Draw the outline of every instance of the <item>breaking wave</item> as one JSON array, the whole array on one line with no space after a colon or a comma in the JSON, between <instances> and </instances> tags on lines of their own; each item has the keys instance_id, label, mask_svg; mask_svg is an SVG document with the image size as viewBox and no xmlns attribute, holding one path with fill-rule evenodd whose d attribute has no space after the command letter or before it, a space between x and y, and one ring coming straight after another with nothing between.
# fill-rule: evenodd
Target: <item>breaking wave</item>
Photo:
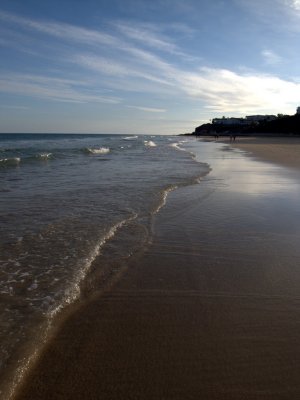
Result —
<instances>
[{"instance_id":1,"label":"breaking wave","mask_svg":"<svg viewBox=\"0 0 300 400\"><path fill-rule=\"evenodd\" d=\"M4 167L9 166L17 166L21 162L21 158L17 157L14 157L10 158L6 158L0 159L0 166Z\"/></svg>"},{"instance_id":2,"label":"breaking wave","mask_svg":"<svg viewBox=\"0 0 300 400\"><path fill-rule=\"evenodd\" d=\"M52 153L40 153L36 155L36 159L41 160L47 160L51 158L52 158Z\"/></svg>"},{"instance_id":3,"label":"breaking wave","mask_svg":"<svg viewBox=\"0 0 300 400\"><path fill-rule=\"evenodd\" d=\"M92 154L108 154L110 151L110 149L106 147L101 147L99 148L85 148L84 151L85 153Z\"/></svg>"},{"instance_id":4,"label":"breaking wave","mask_svg":"<svg viewBox=\"0 0 300 400\"><path fill-rule=\"evenodd\" d=\"M123 140L133 140L138 138L138 136L134 135L136 136L132 136L124 137Z\"/></svg>"},{"instance_id":5,"label":"breaking wave","mask_svg":"<svg viewBox=\"0 0 300 400\"><path fill-rule=\"evenodd\" d=\"M144 141L145 146L148 147L155 147L158 146L154 143L156 142L154 142L150 140L151 141Z\"/></svg>"}]
</instances>

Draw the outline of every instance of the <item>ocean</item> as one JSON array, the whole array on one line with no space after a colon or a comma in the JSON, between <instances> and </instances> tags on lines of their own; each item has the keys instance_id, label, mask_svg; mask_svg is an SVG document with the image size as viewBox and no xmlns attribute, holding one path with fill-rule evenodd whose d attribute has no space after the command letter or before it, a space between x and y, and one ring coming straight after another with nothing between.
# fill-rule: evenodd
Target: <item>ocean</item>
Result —
<instances>
[{"instance_id":1,"label":"ocean","mask_svg":"<svg viewBox=\"0 0 300 400\"><path fill-rule=\"evenodd\" d=\"M166 136L45 134L0 134L0 324L0 391L8 399L16 385L22 378L28 366L46 341L55 319L69 305L106 287L120 272L128 259L144 249L151 242L153 217L165 203L168 193L178 187L193 184L209 172L209 166L196 160L193 154L185 148L185 140L177 137Z\"/></svg>"}]
</instances>

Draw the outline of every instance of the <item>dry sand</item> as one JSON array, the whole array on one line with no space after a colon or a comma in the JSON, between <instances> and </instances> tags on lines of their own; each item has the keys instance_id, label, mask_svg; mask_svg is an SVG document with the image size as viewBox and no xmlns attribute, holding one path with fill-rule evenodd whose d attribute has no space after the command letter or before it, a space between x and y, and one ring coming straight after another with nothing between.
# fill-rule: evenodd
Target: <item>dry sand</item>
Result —
<instances>
[{"instance_id":1,"label":"dry sand","mask_svg":"<svg viewBox=\"0 0 300 400\"><path fill-rule=\"evenodd\" d=\"M156 219L154 241L149 250L132 262L121 280L109 291L82 305L67 318L41 357L26 383L21 389L18 400L94 400L199 400L295 400L300 398L300 304L299 289L300 285L299 216L293 183L280 176L280 198L276 197L277 179L270 185L273 172L272 165L262 169L269 182L261 181L259 162L233 159L230 152L220 152L215 156L216 167L201 184L174 191ZM293 167L299 164L294 145L276 141L270 145L260 140L243 141L239 140L235 145L272 161L293 159ZM260 181L244 183L253 167ZM288 205L283 213L281 200Z\"/></svg>"}]
</instances>

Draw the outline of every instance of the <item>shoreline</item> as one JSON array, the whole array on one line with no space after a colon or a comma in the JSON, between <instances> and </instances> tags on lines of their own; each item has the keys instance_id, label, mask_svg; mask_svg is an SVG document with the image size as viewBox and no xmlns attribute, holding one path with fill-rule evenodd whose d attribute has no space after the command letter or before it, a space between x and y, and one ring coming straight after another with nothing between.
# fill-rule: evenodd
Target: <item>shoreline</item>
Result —
<instances>
[{"instance_id":1,"label":"shoreline","mask_svg":"<svg viewBox=\"0 0 300 400\"><path fill-rule=\"evenodd\" d=\"M214 170L202 180L201 184L182 188L170 193L167 203L155 220L155 235L153 243L148 250L131 262L122 277L109 291L79 306L75 312L68 315L45 350L16 397L20 400L36 398L51 399L144 399L195 399L202 396L208 400L224 398L237 400L243 397L248 398L297 399L300 394L296 365L298 354L296 347L299 337L297 326L298 314L298 286L300 279L296 265L300 258L297 248L298 234L290 235L291 223L295 218L297 195L286 189L286 201L289 205L284 216L279 216L269 227L269 220L278 208L278 203L270 201L281 188L277 186L277 173L288 188L293 188L293 183L273 166L266 167L242 154L222 152L222 140L219 144L207 143ZM252 168L261 171L249 188L248 175ZM247 142L242 150L254 152L249 146ZM232 147L241 148L239 139ZM275 234L279 230L280 242ZM265 176L265 167L270 172Z\"/></svg>"}]
</instances>

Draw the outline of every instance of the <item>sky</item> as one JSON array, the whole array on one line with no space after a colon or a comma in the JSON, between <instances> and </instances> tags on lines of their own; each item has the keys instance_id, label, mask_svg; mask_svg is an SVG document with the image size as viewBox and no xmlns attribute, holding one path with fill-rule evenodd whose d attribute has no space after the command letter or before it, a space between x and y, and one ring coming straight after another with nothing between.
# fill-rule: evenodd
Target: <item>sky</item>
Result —
<instances>
[{"instance_id":1,"label":"sky","mask_svg":"<svg viewBox=\"0 0 300 400\"><path fill-rule=\"evenodd\" d=\"M191 132L198 126L216 117L237 117L256 114L294 114L300 103L300 0L48 0L0 0L0 132L89 133L154 134L175 134Z\"/></svg>"}]
</instances>

